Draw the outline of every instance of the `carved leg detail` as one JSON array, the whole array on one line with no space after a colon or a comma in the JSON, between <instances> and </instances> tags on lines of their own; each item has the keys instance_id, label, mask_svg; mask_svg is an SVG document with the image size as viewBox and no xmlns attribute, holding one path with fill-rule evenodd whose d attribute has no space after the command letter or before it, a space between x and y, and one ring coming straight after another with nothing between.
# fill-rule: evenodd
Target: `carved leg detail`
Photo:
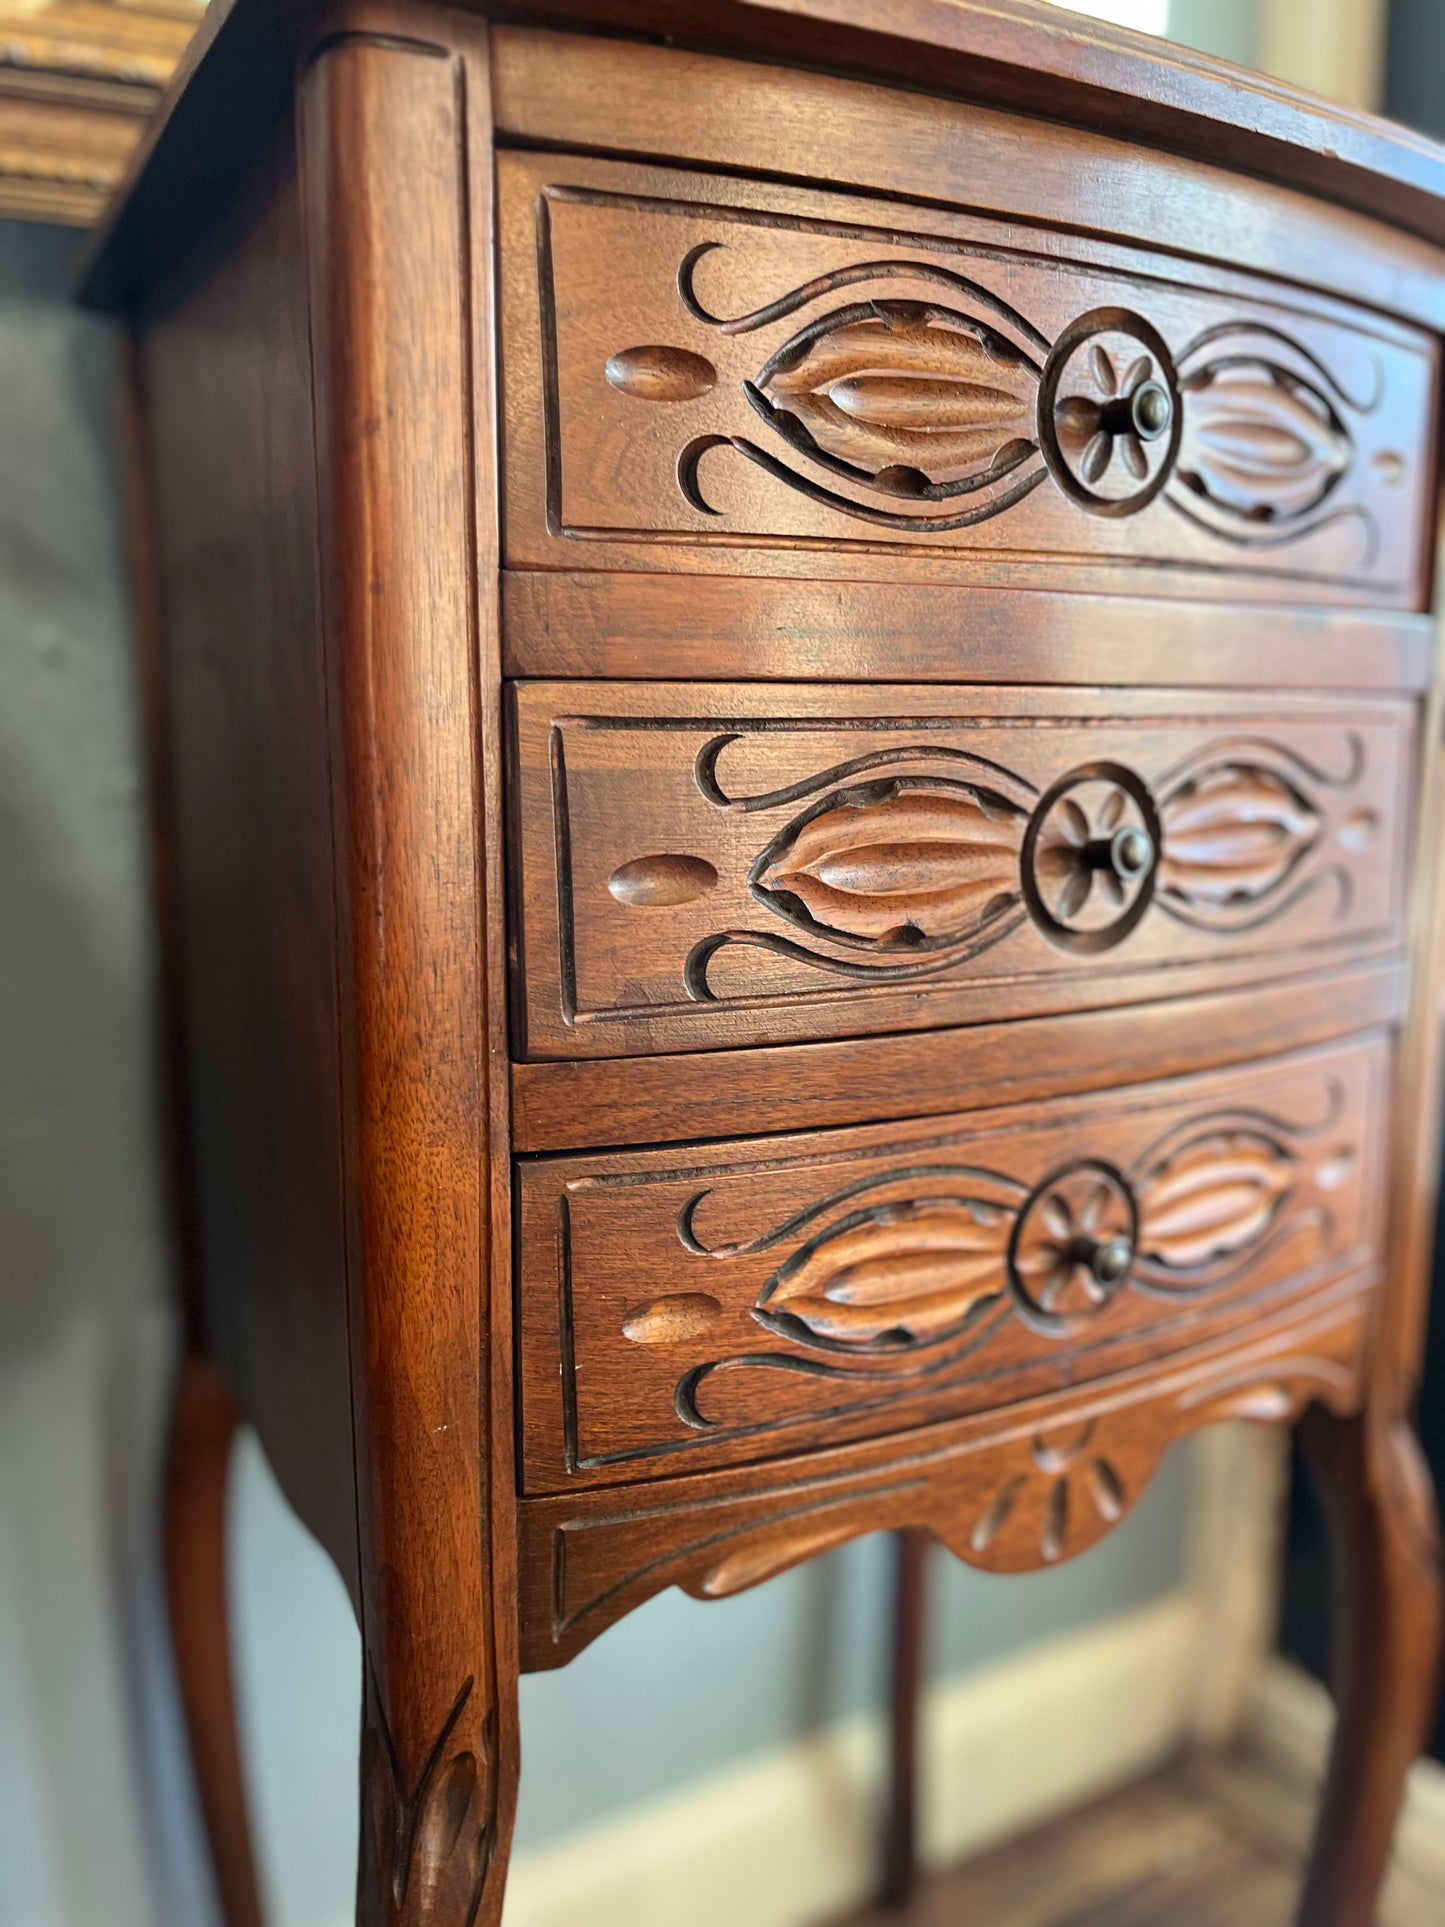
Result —
<instances>
[{"instance_id":1,"label":"carved leg detail","mask_svg":"<svg viewBox=\"0 0 1445 1927\"><path fill-rule=\"evenodd\" d=\"M1299 1918L1299 1927L1373 1927L1376 1899L1388 1861L1406 1773L1424 1744L1433 1710L1441 1631L1440 1550L1431 1479L1408 1421L1369 1414L1343 1421L1315 1407L1299 1429L1302 1443L1325 1488L1334 1529L1341 1599L1336 1688L1339 1716Z\"/></svg>"},{"instance_id":2,"label":"carved leg detail","mask_svg":"<svg viewBox=\"0 0 1445 1927\"><path fill-rule=\"evenodd\" d=\"M238 1413L228 1388L213 1367L191 1356L182 1363L176 1389L166 1470L164 1521L167 1596L174 1656L202 1816L209 1845L222 1917L227 1927L261 1927L262 1917L251 1850L235 1714L227 1613L225 1539L226 1489Z\"/></svg>"},{"instance_id":3,"label":"carved leg detail","mask_svg":"<svg viewBox=\"0 0 1445 1927\"><path fill-rule=\"evenodd\" d=\"M468 1927L477 1920L497 1841L498 1759L496 1714L480 1705L476 1679L465 1679L419 1772L411 1777L398 1753L374 1675L368 1667L362 1744L363 1816L360 1875L363 1917L372 1918L378 1900L385 1921Z\"/></svg>"}]
</instances>

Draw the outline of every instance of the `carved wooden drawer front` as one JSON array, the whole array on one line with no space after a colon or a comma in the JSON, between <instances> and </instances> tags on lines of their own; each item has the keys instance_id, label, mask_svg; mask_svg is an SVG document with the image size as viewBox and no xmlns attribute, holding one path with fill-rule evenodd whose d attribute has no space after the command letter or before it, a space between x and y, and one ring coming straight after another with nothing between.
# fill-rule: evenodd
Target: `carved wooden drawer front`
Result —
<instances>
[{"instance_id":1,"label":"carved wooden drawer front","mask_svg":"<svg viewBox=\"0 0 1445 1927\"><path fill-rule=\"evenodd\" d=\"M1421 604L1434 350L1425 336L1330 300L1176 259L912 207L605 164L501 155L508 486L507 560L514 565L647 568L685 566L778 570L780 548L808 549L782 566L815 573L877 573L881 554L896 568L978 576L1011 561L1046 566L1057 577L1147 563L1152 588L1191 571L1190 588Z\"/></svg>"},{"instance_id":2,"label":"carved wooden drawer front","mask_svg":"<svg viewBox=\"0 0 1445 1927\"><path fill-rule=\"evenodd\" d=\"M1279 714L1221 699L1035 691L536 684L513 691L523 863L519 910L525 1046L529 1054L589 1056L696 1048L1007 1017L1246 982L1399 939L1412 715L1405 703L1297 704Z\"/></svg>"},{"instance_id":3,"label":"carved wooden drawer front","mask_svg":"<svg viewBox=\"0 0 1445 1927\"><path fill-rule=\"evenodd\" d=\"M993 1407L1177 1350L1277 1308L1280 1299L1374 1267L1387 1047L1373 1042L1104 1096L896 1125L642 1153L520 1161L524 1463L528 1487L691 1470Z\"/></svg>"}]
</instances>

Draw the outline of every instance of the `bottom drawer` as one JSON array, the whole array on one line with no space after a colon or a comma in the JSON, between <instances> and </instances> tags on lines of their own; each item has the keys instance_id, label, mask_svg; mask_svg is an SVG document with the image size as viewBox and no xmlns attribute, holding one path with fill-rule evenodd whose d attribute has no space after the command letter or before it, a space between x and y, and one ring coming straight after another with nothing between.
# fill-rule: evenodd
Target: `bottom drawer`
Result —
<instances>
[{"instance_id":1,"label":"bottom drawer","mask_svg":"<svg viewBox=\"0 0 1445 1927\"><path fill-rule=\"evenodd\" d=\"M1270 1317L1291 1297L1378 1265L1380 1180L1389 1065L1388 1042L1374 1038L1267 1063L1088 1097L878 1126L642 1152L519 1160L519 1330L524 1490L538 1492L689 1472L862 1439L998 1407L1135 1367Z\"/></svg>"}]
</instances>

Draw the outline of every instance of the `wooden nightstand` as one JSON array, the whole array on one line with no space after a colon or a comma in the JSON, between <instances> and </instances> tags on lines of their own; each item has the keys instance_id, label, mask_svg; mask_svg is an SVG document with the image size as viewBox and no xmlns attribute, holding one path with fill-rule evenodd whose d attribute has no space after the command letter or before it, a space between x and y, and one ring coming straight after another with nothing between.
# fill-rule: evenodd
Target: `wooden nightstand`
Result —
<instances>
[{"instance_id":1,"label":"wooden nightstand","mask_svg":"<svg viewBox=\"0 0 1445 1927\"><path fill-rule=\"evenodd\" d=\"M1297 1420L1334 1493L1350 1587L1340 1732L1302 1921L1364 1927L1431 1697L1440 1624L1434 1506L1410 1426L1437 1158L1441 698L1432 629L1445 154L1394 129L1046 9L958 0L574 0L482 11L240 0L214 10L93 263L90 296L133 315L142 604L155 673L162 896L172 963L193 1354L178 1399L169 1535L176 1640L230 1921L256 1920L226 1676L219 1520L228 1432L239 1409L351 1589L365 1638L360 1919L448 1927L498 1920L516 1791L518 1669L556 1666L661 1587L728 1595L866 1530L923 1526L972 1563L1023 1572L1084 1550L1130 1509L1172 1440L1219 1417Z\"/></svg>"}]
</instances>

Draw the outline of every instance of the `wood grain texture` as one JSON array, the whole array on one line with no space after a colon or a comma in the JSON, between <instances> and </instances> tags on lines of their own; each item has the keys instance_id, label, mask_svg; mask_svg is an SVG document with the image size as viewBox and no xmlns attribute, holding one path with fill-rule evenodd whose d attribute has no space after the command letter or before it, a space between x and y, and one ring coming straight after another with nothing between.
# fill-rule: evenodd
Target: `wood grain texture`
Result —
<instances>
[{"instance_id":1,"label":"wood grain texture","mask_svg":"<svg viewBox=\"0 0 1445 1927\"><path fill-rule=\"evenodd\" d=\"M1435 1498L1429 1471L1410 1423L1368 1406L1363 1414L1350 1417L1312 1411L1301 1431L1302 1442L1324 1485L1336 1541L1340 1613L1336 1694L1339 1715L1298 1922L1300 1927L1372 1927L1408 1769L1427 1743L1439 1675L1442 1629L1442 1560Z\"/></svg>"},{"instance_id":2,"label":"wood grain texture","mask_svg":"<svg viewBox=\"0 0 1445 1927\"><path fill-rule=\"evenodd\" d=\"M512 677L862 681L885 664L888 681L1224 688L1419 691L1428 683L1433 626L1428 616L1251 605L1243 609L1138 596L1083 596L972 585L965 602L948 586L815 581L770 577L552 571L503 571L504 664Z\"/></svg>"},{"instance_id":3,"label":"wood grain texture","mask_svg":"<svg viewBox=\"0 0 1445 1927\"><path fill-rule=\"evenodd\" d=\"M1413 716L1406 706L1267 710L1145 694L1063 697L1030 691L713 686L704 705L689 686L530 685L512 696L521 847L516 886L518 1041L527 1056L594 1055L728 1046L999 1018L1266 979L1278 969L1399 943L1404 905Z\"/></svg>"},{"instance_id":4,"label":"wood grain texture","mask_svg":"<svg viewBox=\"0 0 1445 1927\"><path fill-rule=\"evenodd\" d=\"M1411 932L1415 970L1400 1049L1401 1082L1392 1121L1387 1289L1373 1334L1364 1411L1345 1425L1317 1415L1302 1436L1327 1493L1342 1601L1336 1657L1338 1720L1299 1919L1301 1927L1369 1927L1388 1857L1406 1770L1426 1744L1439 1685L1445 1601L1437 1501L1414 1427L1438 1198L1440 1145L1441 971L1445 955L1445 880L1436 830L1445 796L1445 690L1441 680L1445 629L1437 639L1437 676L1424 712Z\"/></svg>"},{"instance_id":5,"label":"wood grain texture","mask_svg":"<svg viewBox=\"0 0 1445 1927\"><path fill-rule=\"evenodd\" d=\"M511 566L677 566L680 550L717 571L757 570L777 550L818 570L995 578L1030 563L1038 580L1105 582L1120 563L1151 588L1206 577L1216 590L1419 606L1434 372L1430 345L1335 304L1328 319L1274 285L1212 282L1210 272L1156 253L1092 258L1088 244L1045 231L1023 249L1001 225L934 217L933 232L915 232L912 208L627 167L508 154L499 161L508 485L506 556ZM623 373L635 363L683 355L693 374L681 389Z\"/></svg>"},{"instance_id":6,"label":"wood grain texture","mask_svg":"<svg viewBox=\"0 0 1445 1927\"><path fill-rule=\"evenodd\" d=\"M874 1038L679 1055L524 1063L513 1066L514 1148L534 1152L694 1140L713 1132L735 1136L855 1122L863 1091L870 1120L948 1113L970 1087L992 1101L1026 1101L1189 1072L1396 1024L1404 1008L1404 969L1396 960L1350 970L1313 974L1264 985L1244 995L1227 992L1047 1017Z\"/></svg>"},{"instance_id":7,"label":"wood grain texture","mask_svg":"<svg viewBox=\"0 0 1445 1927\"><path fill-rule=\"evenodd\" d=\"M491 1158L506 1158L489 1095L484 800L476 750L488 724L479 683L475 580L490 504L485 378L476 380L471 246L487 247L486 200L475 206L470 143L487 143L485 58L475 43L340 38L308 72L302 99L324 512L327 646L340 753L336 806L346 883L342 994L351 1043L342 1064L355 1348L360 1542L366 1685L358 1920L428 1927L498 1920L516 1777L515 1665L511 1650L511 1482L505 1424L491 1418L496 1382L505 1376L505 1322L492 1328L493 1275L505 1275L507 1240L493 1203ZM407 16L416 35L447 24L418 10Z\"/></svg>"},{"instance_id":8,"label":"wood grain texture","mask_svg":"<svg viewBox=\"0 0 1445 1927\"><path fill-rule=\"evenodd\" d=\"M594 1157L522 1161L519 1167L521 1432L525 1490L661 1476L905 1428L945 1414L994 1409L1249 1325L1279 1301L1348 1274L1378 1275L1387 1052L1376 1044L1104 1096L857 1130Z\"/></svg>"},{"instance_id":9,"label":"wood grain texture","mask_svg":"<svg viewBox=\"0 0 1445 1927\"><path fill-rule=\"evenodd\" d=\"M143 418L131 491L151 529L160 668L153 701L158 885L173 907L163 915L173 1052L179 1062L179 1175L186 1201L182 1263L195 1282L194 1345L222 1371L249 1423L257 1427L284 1493L335 1561L355 1600L358 1587L337 1080L342 1020L338 1006L327 700L321 641L306 272L293 140L281 128L242 197L217 223L191 274L168 285L138 324L135 379Z\"/></svg>"},{"instance_id":10,"label":"wood grain texture","mask_svg":"<svg viewBox=\"0 0 1445 1927\"><path fill-rule=\"evenodd\" d=\"M672 47L498 25L494 31L495 118L508 144L674 161L791 184L842 185L910 201L910 227L942 205L996 214L1018 235L1063 223L1091 237L1183 253L1304 287L1318 286L1323 252L1339 267L1327 286L1372 308L1439 327L1442 311L1435 249L1402 233L1396 219L1360 220L1343 207L1291 191L1285 177L1251 169L1247 184L1220 148L1189 160L1168 140L1102 138L1104 124L1061 125L1056 95L1044 88L998 113L969 88L967 105L946 99L934 71L920 72L912 92L842 76L837 59L811 59L806 74L760 58L722 59L687 50L697 35L679 35ZM1029 168L1009 164L1020 138L1029 142ZM1095 23L1069 18L1065 32L1091 34ZM1170 60L1183 50L1151 39L1150 47Z\"/></svg>"},{"instance_id":11,"label":"wood grain texture","mask_svg":"<svg viewBox=\"0 0 1445 1927\"><path fill-rule=\"evenodd\" d=\"M523 1668L536 1671L566 1663L608 1625L673 1584L701 1598L730 1595L850 1539L881 1529L923 1526L966 1562L992 1570L1029 1571L1094 1545L1141 1495L1170 1441L1224 1417L1283 1421L1317 1398L1346 1411L1359 1404L1364 1306L1355 1283L1348 1281L1322 1299L1261 1321L1246 1345L1235 1338L1070 1392L879 1441L668 1481L524 1499L519 1507ZM1114 1475L1101 1511L1091 1466L1105 1461ZM1056 1495L1066 1479L1069 1494L1063 1507Z\"/></svg>"},{"instance_id":12,"label":"wood grain texture","mask_svg":"<svg viewBox=\"0 0 1445 1927\"><path fill-rule=\"evenodd\" d=\"M1445 186L1445 157L1435 142L1220 62L1017 0L908 0L905 6L879 0L536 0L520 14L747 55L756 60L863 74L875 80L1034 113L1289 185L1437 240L1445 239L1438 197ZM204 223L208 206L239 178L328 11L325 0L225 0L198 36L130 173L128 190L105 230L92 273L92 297L113 300L134 296L176 259Z\"/></svg>"},{"instance_id":13,"label":"wood grain texture","mask_svg":"<svg viewBox=\"0 0 1445 1927\"><path fill-rule=\"evenodd\" d=\"M517 1771L516 1668L555 1665L665 1585L722 1597L867 1530L929 1531L978 1566L1026 1572L1084 1551L1129 1512L1173 1438L1221 1417L1310 1423L1330 1464L1360 1627L1377 1615L1390 1651L1356 1634L1307 1927L1362 1927L1428 1682L1438 1607L1428 1500L1408 1430L1438 1158L1440 689L1428 622L1445 156L1362 120L1010 0L548 0L491 11L402 0L240 0L212 11L92 274L92 296L137 306L145 466L153 472L173 860L199 1310L193 1327L357 1597L365 1647L358 1919L368 1927L498 1927ZM188 1640L225 1851L243 1866L217 1656L215 1451L197 1454ZM502 673L523 677L503 732Z\"/></svg>"}]
</instances>

